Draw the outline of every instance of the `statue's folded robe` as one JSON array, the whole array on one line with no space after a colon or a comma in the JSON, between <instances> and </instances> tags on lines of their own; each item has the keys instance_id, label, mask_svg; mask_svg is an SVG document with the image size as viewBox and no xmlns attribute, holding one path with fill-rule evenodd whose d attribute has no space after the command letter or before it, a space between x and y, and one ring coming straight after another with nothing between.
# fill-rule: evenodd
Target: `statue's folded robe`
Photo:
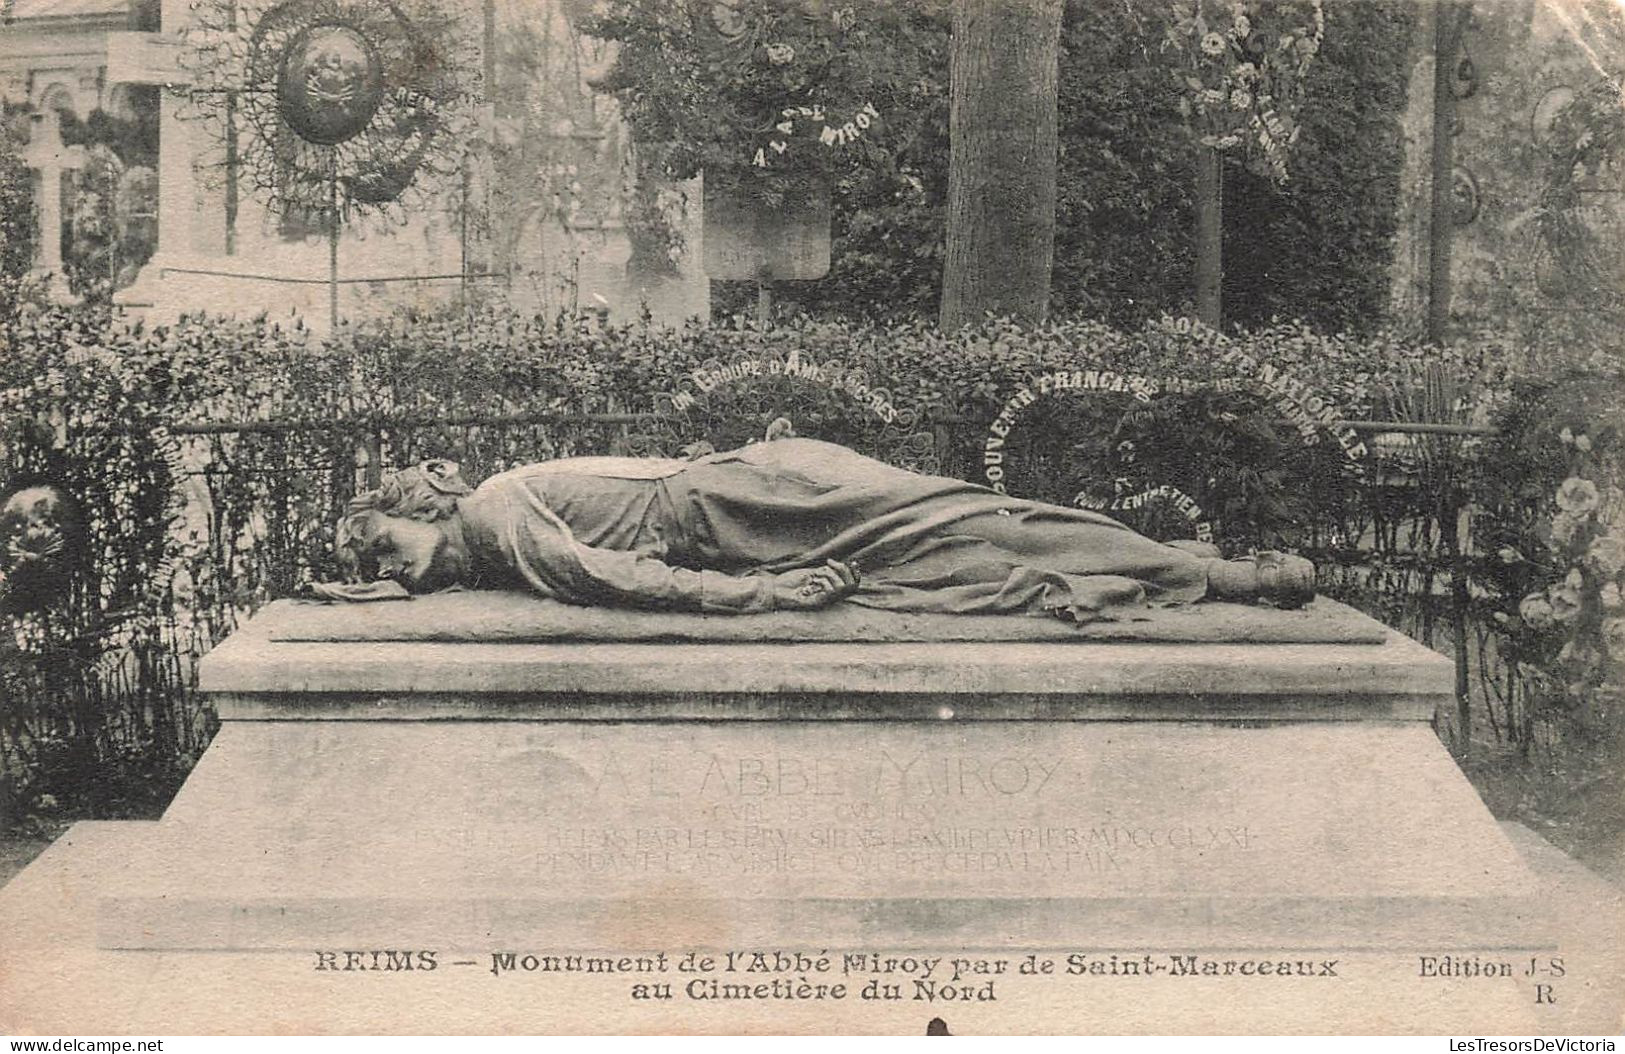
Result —
<instances>
[{"instance_id":1,"label":"statue's folded robe","mask_svg":"<svg viewBox=\"0 0 1625 1054\"><path fill-rule=\"evenodd\" d=\"M639 642L786 642L1085 641L1287 643L1382 643L1385 630L1348 607L1322 598L1297 611L1221 603L1141 609L1128 618L1077 625L1060 619L1017 615L957 615L889 612L840 603L815 611L722 615L575 606L518 591L454 591L387 603L331 604L314 601L281 601L258 619L272 641L413 641L511 643L562 641Z\"/></svg>"}]
</instances>

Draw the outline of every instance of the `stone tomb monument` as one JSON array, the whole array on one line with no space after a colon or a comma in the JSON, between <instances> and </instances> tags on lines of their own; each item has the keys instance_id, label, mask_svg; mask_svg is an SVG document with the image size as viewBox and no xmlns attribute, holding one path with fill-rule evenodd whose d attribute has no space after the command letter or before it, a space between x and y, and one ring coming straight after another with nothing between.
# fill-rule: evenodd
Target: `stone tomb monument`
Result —
<instances>
[{"instance_id":1,"label":"stone tomb monument","mask_svg":"<svg viewBox=\"0 0 1625 1054\"><path fill-rule=\"evenodd\" d=\"M1213 603L1082 626L1026 617L905 615L849 607L724 617L581 609L522 594L468 592L362 606L277 601L204 659L200 686L219 709L222 730L162 820L132 844L120 876L101 886L97 941L103 949L229 950L430 948L479 955L511 947L629 954L695 948L1452 948L1538 946L1530 871L1439 743L1428 722L1453 692L1448 660L1324 598L1297 613Z\"/></svg>"}]
</instances>

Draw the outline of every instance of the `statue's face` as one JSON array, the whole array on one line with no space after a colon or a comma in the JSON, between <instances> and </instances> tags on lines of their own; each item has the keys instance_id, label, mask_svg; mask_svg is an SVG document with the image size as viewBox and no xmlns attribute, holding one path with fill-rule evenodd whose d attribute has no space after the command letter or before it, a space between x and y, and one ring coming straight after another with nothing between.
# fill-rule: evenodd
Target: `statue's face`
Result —
<instances>
[{"instance_id":1,"label":"statue's face","mask_svg":"<svg viewBox=\"0 0 1625 1054\"><path fill-rule=\"evenodd\" d=\"M458 583L467 565L467 555L438 524L384 515L377 518L377 530L368 547L368 554L377 562L378 578L398 580L411 592L430 592Z\"/></svg>"}]
</instances>

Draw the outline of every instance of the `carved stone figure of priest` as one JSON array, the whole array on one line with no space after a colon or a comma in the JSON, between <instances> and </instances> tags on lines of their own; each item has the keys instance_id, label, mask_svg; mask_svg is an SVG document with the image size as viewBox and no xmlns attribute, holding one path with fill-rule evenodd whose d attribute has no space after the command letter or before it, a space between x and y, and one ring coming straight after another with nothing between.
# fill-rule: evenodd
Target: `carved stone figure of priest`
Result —
<instances>
[{"instance_id":1,"label":"carved stone figure of priest","mask_svg":"<svg viewBox=\"0 0 1625 1054\"><path fill-rule=\"evenodd\" d=\"M338 549L353 578L393 579L416 593L458 584L527 589L568 603L726 613L818 608L837 601L902 612L1055 614L1085 622L1145 604L1187 603L1208 597L1298 606L1312 597L1313 567L1300 558L1271 553L1227 562L1209 545L1156 542L1099 513L1011 497L976 484L899 469L832 443L791 436L691 460L606 457L566 458L511 469L470 488L450 461L432 461L395 473L377 490L356 498L336 534Z\"/></svg>"}]
</instances>

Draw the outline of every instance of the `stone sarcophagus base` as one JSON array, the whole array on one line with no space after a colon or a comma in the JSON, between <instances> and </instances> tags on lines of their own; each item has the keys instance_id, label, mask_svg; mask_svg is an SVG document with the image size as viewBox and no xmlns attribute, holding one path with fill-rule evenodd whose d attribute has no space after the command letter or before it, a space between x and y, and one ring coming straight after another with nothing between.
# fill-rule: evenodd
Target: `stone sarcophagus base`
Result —
<instances>
[{"instance_id":1,"label":"stone sarcophagus base","mask_svg":"<svg viewBox=\"0 0 1625 1054\"><path fill-rule=\"evenodd\" d=\"M222 730L174 803L102 893L98 944L111 949L433 948L474 953L518 947L622 953L704 947L983 948L1464 948L1537 943L1531 873L1436 739L1428 722L1453 689L1447 660L1327 600L1300 614L1215 605L1082 629L1025 619L939 621L841 613L807 623L675 616L592 616L525 598L460 595L348 610L280 602L206 658L201 686L220 706Z\"/></svg>"}]
</instances>

